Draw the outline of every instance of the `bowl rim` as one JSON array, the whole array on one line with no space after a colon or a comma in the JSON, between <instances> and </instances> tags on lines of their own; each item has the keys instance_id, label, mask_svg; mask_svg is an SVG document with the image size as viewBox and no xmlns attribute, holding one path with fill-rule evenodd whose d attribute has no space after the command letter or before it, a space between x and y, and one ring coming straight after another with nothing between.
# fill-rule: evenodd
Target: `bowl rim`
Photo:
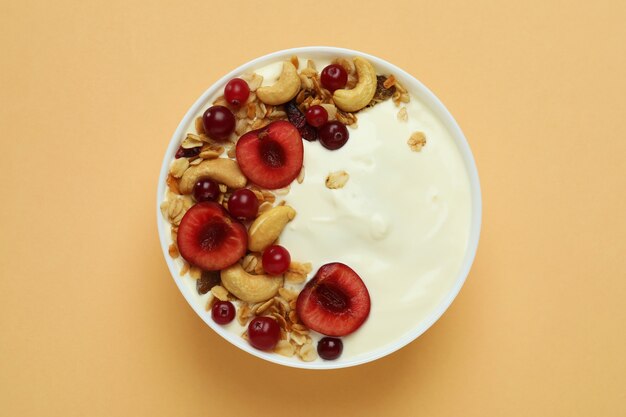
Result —
<instances>
[{"instance_id":1,"label":"bowl rim","mask_svg":"<svg viewBox=\"0 0 626 417\"><path fill-rule=\"evenodd\" d=\"M360 51L344 48L325 46L307 46L280 50L256 58L241 65L222 77L207 88L188 110L176 129L168 145L161 167L157 189L156 204L157 225L161 247L171 275L179 290L190 306L203 321L219 335L235 346L252 355L270 362L290 367L306 369L336 369L350 367L370 362L384 357L406 346L428 330L443 314L449 307L460 291L468 275L476 255L480 234L482 218L482 198L477 168L469 145L463 133L452 115L438 98L422 83L412 75L386 60ZM417 91L410 88L411 93L417 94L436 115L450 133L462 157L469 180L472 212L467 246L464 258L453 287L426 319L422 320L418 326L395 341L369 353L350 360L342 361L316 361L312 362L294 361L276 354L259 351L250 346L244 339L212 322L204 309L195 304L179 275L179 269L168 253L169 244L167 238L169 231L165 227L160 208L165 191L166 179L171 161L179 145L180 139L195 116L210 98L232 78L241 74L250 69L295 55L316 54L335 54L339 56L361 56L371 61L374 65L388 69L399 78L410 82Z\"/></svg>"}]
</instances>

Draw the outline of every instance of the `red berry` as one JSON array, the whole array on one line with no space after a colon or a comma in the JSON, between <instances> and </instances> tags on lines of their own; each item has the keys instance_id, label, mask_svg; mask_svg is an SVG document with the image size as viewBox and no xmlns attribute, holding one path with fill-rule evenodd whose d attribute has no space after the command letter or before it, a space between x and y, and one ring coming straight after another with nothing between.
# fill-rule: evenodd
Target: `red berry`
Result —
<instances>
[{"instance_id":1,"label":"red berry","mask_svg":"<svg viewBox=\"0 0 626 417\"><path fill-rule=\"evenodd\" d=\"M212 318L217 324L224 325L230 323L234 318L236 313L236 309L232 303L228 301L218 301L214 303L211 312Z\"/></svg>"},{"instance_id":2,"label":"red berry","mask_svg":"<svg viewBox=\"0 0 626 417\"><path fill-rule=\"evenodd\" d=\"M331 337L323 337L318 343L317 347L317 351L319 355L322 359L331 360L337 359L341 355L343 348L343 344L341 340L337 338Z\"/></svg>"},{"instance_id":3,"label":"red berry","mask_svg":"<svg viewBox=\"0 0 626 417\"><path fill-rule=\"evenodd\" d=\"M319 128L319 139L321 144L326 148L330 150L335 150L340 148L345 145L349 138L349 132L345 125L337 121L329 121Z\"/></svg>"},{"instance_id":4,"label":"red berry","mask_svg":"<svg viewBox=\"0 0 626 417\"><path fill-rule=\"evenodd\" d=\"M226 84L224 91L224 96L227 102L234 107L239 107L246 102L250 94L250 90L248 84L243 80L239 78L234 78Z\"/></svg>"},{"instance_id":5,"label":"red berry","mask_svg":"<svg viewBox=\"0 0 626 417\"><path fill-rule=\"evenodd\" d=\"M248 235L245 227L237 221L233 220L219 204L212 202L202 202L194 205L184 215L180 223L177 236L177 243L181 256L189 263L197 266L206 271L217 271L231 266L245 255L248 243Z\"/></svg>"},{"instance_id":6,"label":"red berry","mask_svg":"<svg viewBox=\"0 0 626 417\"><path fill-rule=\"evenodd\" d=\"M263 269L271 275L280 275L287 271L290 265L291 259L290 254L285 247L278 245L274 245L267 248L263 253L262 260Z\"/></svg>"},{"instance_id":7,"label":"red berry","mask_svg":"<svg viewBox=\"0 0 626 417\"><path fill-rule=\"evenodd\" d=\"M331 263L322 266L313 278L308 282L300 293L297 300L297 313L302 322L311 329L328 336L344 336L355 331L362 325L369 315L371 303L367 288L356 272L346 265L341 263Z\"/></svg>"},{"instance_id":8,"label":"red berry","mask_svg":"<svg viewBox=\"0 0 626 417\"><path fill-rule=\"evenodd\" d=\"M272 122L264 128L246 133L239 139L236 145L236 158L241 170L246 177L256 184L268 189L277 189L289 185L298 175L302 169L303 155L304 150L301 137L296 127L289 122L280 120Z\"/></svg>"},{"instance_id":9,"label":"red berry","mask_svg":"<svg viewBox=\"0 0 626 417\"><path fill-rule=\"evenodd\" d=\"M308 123L312 126L317 127L321 126L328 121L328 114L325 108L319 105L314 105L309 108L306 113L306 119Z\"/></svg>"},{"instance_id":10,"label":"red berry","mask_svg":"<svg viewBox=\"0 0 626 417\"><path fill-rule=\"evenodd\" d=\"M219 140L227 139L235 129L235 118L232 112L227 107L216 105L218 106L213 106L207 109L203 115L203 123L204 129L208 136L214 139Z\"/></svg>"},{"instance_id":11,"label":"red berry","mask_svg":"<svg viewBox=\"0 0 626 417\"><path fill-rule=\"evenodd\" d=\"M347 82L348 75L345 69L341 65L333 64L324 68L321 73L321 82L324 87L330 91L333 92L338 89L344 88Z\"/></svg>"},{"instance_id":12,"label":"red berry","mask_svg":"<svg viewBox=\"0 0 626 417\"><path fill-rule=\"evenodd\" d=\"M255 194L251 190L244 188L234 191L231 195L228 201L228 209L231 214L239 219L250 220L255 218L258 212L259 202Z\"/></svg>"},{"instance_id":13,"label":"red berry","mask_svg":"<svg viewBox=\"0 0 626 417\"><path fill-rule=\"evenodd\" d=\"M220 193L219 185L214 181L208 178L201 178L195 183L193 190L193 196L197 202L210 201L215 201L219 197Z\"/></svg>"},{"instance_id":14,"label":"red berry","mask_svg":"<svg viewBox=\"0 0 626 417\"><path fill-rule=\"evenodd\" d=\"M274 319L267 317L256 317L249 323L248 330L248 336L250 344L257 349L266 351L271 350L275 347L279 340L280 336L280 326Z\"/></svg>"}]
</instances>

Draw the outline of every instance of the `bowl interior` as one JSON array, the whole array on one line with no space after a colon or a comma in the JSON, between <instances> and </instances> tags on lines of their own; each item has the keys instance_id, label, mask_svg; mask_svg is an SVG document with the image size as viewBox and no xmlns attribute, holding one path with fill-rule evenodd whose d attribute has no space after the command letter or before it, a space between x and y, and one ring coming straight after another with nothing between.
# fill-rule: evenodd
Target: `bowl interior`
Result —
<instances>
[{"instance_id":1,"label":"bowl interior","mask_svg":"<svg viewBox=\"0 0 626 417\"><path fill-rule=\"evenodd\" d=\"M164 157L159 177L157 196L157 221L160 240L164 256L173 278L181 292L192 308L214 331L239 348L253 355L271 362L287 366L312 369L331 369L348 367L372 361L385 356L405 346L423 333L445 312L460 290L468 274L476 252L479 238L481 222L481 194L476 166L469 146L462 132L452 116L434 94L415 78L401 69L379 58L354 50L330 47L306 47L278 51L253 60L235 69L208 88L192 106L183 118L171 139ZM208 100L232 78L246 72L251 71L277 61L288 59L294 55L324 57L328 58L362 56L370 60L379 73L392 73L401 80L410 93L427 105L441 121L450 133L463 159L470 184L471 204L472 211L468 244L461 268L453 286L447 295L432 313L408 334L384 348L372 351L368 355L346 360L305 362L292 360L276 354L271 354L256 350L238 335L230 332L213 322L203 306L198 305L192 296L189 286L184 285L179 275L179 267L168 254L169 238L170 234L168 224L162 217L160 209L166 190L166 180L170 164L182 138L195 117L207 104Z\"/></svg>"}]
</instances>

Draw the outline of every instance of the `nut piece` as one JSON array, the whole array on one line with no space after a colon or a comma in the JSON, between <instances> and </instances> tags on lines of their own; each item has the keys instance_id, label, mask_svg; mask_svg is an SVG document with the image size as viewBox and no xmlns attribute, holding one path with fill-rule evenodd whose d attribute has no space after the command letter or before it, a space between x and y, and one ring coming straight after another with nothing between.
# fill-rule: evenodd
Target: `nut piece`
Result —
<instances>
[{"instance_id":1,"label":"nut piece","mask_svg":"<svg viewBox=\"0 0 626 417\"><path fill-rule=\"evenodd\" d=\"M280 77L274 85L270 86L261 87L257 89L256 93L259 100L266 104L275 105L283 104L289 101L297 95L300 89L301 81L295 66L289 61L284 61L282 71Z\"/></svg>"},{"instance_id":2,"label":"nut piece","mask_svg":"<svg viewBox=\"0 0 626 417\"><path fill-rule=\"evenodd\" d=\"M426 142L426 138L424 133L422 132L414 132L411 136L407 142L412 151L416 152L420 152L423 147L425 146Z\"/></svg>"},{"instance_id":3,"label":"nut piece","mask_svg":"<svg viewBox=\"0 0 626 417\"><path fill-rule=\"evenodd\" d=\"M283 356L290 357L292 357L295 353L295 347L287 340L280 340L277 344L274 349L274 352Z\"/></svg>"},{"instance_id":4,"label":"nut piece","mask_svg":"<svg viewBox=\"0 0 626 417\"><path fill-rule=\"evenodd\" d=\"M296 211L291 207L286 205L284 206L278 206L266 211L257 217L250 227L248 231L249 238L248 243L248 248L252 251L257 252L261 252L273 243L280 235L286 224L296 216Z\"/></svg>"},{"instance_id":5,"label":"nut piece","mask_svg":"<svg viewBox=\"0 0 626 417\"><path fill-rule=\"evenodd\" d=\"M310 362L316 359L317 358L317 354L313 345L309 343L302 346L299 351L298 355L302 360L306 362Z\"/></svg>"},{"instance_id":6,"label":"nut piece","mask_svg":"<svg viewBox=\"0 0 626 417\"><path fill-rule=\"evenodd\" d=\"M405 123L408 119L408 114L406 108L407 107L402 107L398 113L397 114L397 119L400 121L404 121Z\"/></svg>"},{"instance_id":7,"label":"nut piece","mask_svg":"<svg viewBox=\"0 0 626 417\"><path fill-rule=\"evenodd\" d=\"M343 188L349 179L349 175L346 171L338 171L330 173L327 177L325 183L326 187L330 189L338 189Z\"/></svg>"},{"instance_id":8,"label":"nut piece","mask_svg":"<svg viewBox=\"0 0 626 417\"><path fill-rule=\"evenodd\" d=\"M287 271L284 275L286 281L297 284L305 282L308 274L312 271L312 264L309 262L305 263L301 263L292 261Z\"/></svg>"},{"instance_id":9,"label":"nut piece","mask_svg":"<svg viewBox=\"0 0 626 417\"><path fill-rule=\"evenodd\" d=\"M241 300L251 303L265 301L273 297L283 285L283 280L282 276L255 275L248 274L238 262L232 266L221 271L220 273L222 284L227 290Z\"/></svg>"},{"instance_id":10,"label":"nut piece","mask_svg":"<svg viewBox=\"0 0 626 417\"><path fill-rule=\"evenodd\" d=\"M189 167L189 160L186 158L178 158L180 159L175 159L172 163L170 167L170 171L171 175L175 178L181 178L185 172Z\"/></svg>"},{"instance_id":11,"label":"nut piece","mask_svg":"<svg viewBox=\"0 0 626 417\"><path fill-rule=\"evenodd\" d=\"M339 89L334 92L333 99L337 107L342 110L348 112L355 112L365 107L372 99L376 91L377 81L375 69L368 61L360 57L355 57L354 61L358 77L358 81L353 89Z\"/></svg>"},{"instance_id":12,"label":"nut piece","mask_svg":"<svg viewBox=\"0 0 626 417\"><path fill-rule=\"evenodd\" d=\"M224 158L206 160L198 165L188 168L182 176L179 186L179 190L184 194L190 194L196 182L203 177L208 177L231 188L237 189L242 188L246 185L247 180L241 171L236 161Z\"/></svg>"}]
</instances>

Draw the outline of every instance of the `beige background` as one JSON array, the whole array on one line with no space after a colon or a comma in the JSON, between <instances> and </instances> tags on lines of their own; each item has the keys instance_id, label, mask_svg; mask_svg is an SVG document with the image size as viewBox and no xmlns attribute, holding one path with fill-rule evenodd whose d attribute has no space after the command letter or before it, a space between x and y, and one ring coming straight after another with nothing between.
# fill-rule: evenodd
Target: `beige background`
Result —
<instances>
[{"instance_id":1,"label":"beige background","mask_svg":"<svg viewBox=\"0 0 626 417\"><path fill-rule=\"evenodd\" d=\"M616 1L440 2L275 1L263 9L244 1L149 2L106 1L4 1L0 4L0 104L2 191L0 210L0 410L1 416L240 415L487 416L626 416L626 124L626 2ZM463 128L477 159L484 195L484 228L476 262L465 287L444 317L418 340L388 358L358 368L327 372L293 370L264 362L234 348L214 334L188 306L169 275L158 244L154 208L158 172L169 138L188 107L218 77L252 58L281 48L321 44L359 49L391 61L418 77L443 100Z\"/></svg>"}]
</instances>

